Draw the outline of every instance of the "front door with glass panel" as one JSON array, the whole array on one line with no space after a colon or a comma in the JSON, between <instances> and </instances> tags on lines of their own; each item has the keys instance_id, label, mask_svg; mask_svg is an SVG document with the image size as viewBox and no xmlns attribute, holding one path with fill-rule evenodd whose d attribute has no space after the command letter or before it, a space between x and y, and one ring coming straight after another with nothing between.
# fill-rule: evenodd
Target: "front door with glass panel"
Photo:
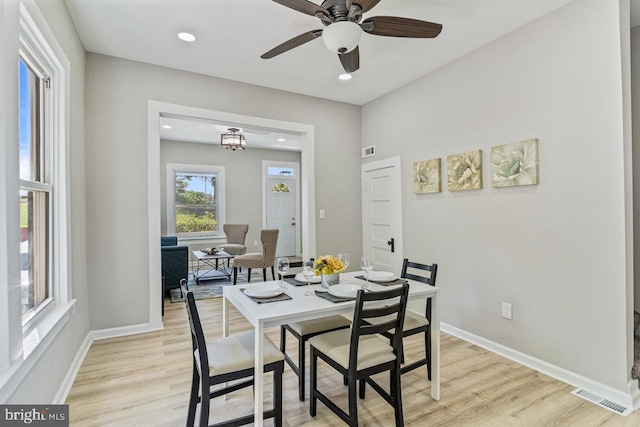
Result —
<instances>
[{"instance_id":1,"label":"front door with glass panel","mask_svg":"<svg viewBox=\"0 0 640 427\"><path fill-rule=\"evenodd\" d=\"M267 228L275 228L279 229L279 233L276 251L276 256L280 257L285 256L290 256L292 257L297 255L296 239L296 228L297 224L296 211L296 179L287 177L266 178L266 211L267 215L266 222Z\"/></svg>"}]
</instances>

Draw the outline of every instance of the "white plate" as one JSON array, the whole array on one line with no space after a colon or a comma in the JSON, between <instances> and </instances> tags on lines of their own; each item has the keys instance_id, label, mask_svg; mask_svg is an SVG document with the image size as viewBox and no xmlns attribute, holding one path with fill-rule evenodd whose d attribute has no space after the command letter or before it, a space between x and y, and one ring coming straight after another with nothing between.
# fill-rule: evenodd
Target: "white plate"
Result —
<instances>
[{"instance_id":1,"label":"white plate","mask_svg":"<svg viewBox=\"0 0 640 427\"><path fill-rule=\"evenodd\" d=\"M300 273L296 275L294 279L299 282L307 283L308 280L306 279L302 273ZM321 281L321 277L319 276L314 276L310 279L310 283L320 283Z\"/></svg>"},{"instance_id":2,"label":"white plate","mask_svg":"<svg viewBox=\"0 0 640 427\"><path fill-rule=\"evenodd\" d=\"M244 293L250 297L263 298L269 298L278 296L282 294L285 289L274 283L275 284L262 284L254 286L250 288L249 287L245 288Z\"/></svg>"},{"instance_id":3,"label":"white plate","mask_svg":"<svg viewBox=\"0 0 640 427\"><path fill-rule=\"evenodd\" d=\"M328 292L332 295L339 297L346 298L356 298L358 290L363 289L359 286L347 284L337 284L339 285L334 285L329 288Z\"/></svg>"},{"instance_id":4,"label":"white plate","mask_svg":"<svg viewBox=\"0 0 640 427\"><path fill-rule=\"evenodd\" d=\"M383 282L389 282L397 279L397 277L394 273L390 272L378 271L373 271L368 275L368 279L372 281Z\"/></svg>"}]
</instances>

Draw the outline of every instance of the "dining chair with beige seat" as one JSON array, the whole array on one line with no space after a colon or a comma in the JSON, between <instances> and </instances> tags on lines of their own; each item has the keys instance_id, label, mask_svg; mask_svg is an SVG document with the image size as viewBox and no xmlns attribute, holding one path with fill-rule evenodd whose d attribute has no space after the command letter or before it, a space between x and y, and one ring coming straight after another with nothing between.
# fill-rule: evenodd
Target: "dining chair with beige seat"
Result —
<instances>
[{"instance_id":1,"label":"dining chair with beige seat","mask_svg":"<svg viewBox=\"0 0 640 427\"><path fill-rule=\"evenodd\" d=\"M418 334L424 333L425 357L403 366L401 370L402 374L409 372L419 367L426 365L427 369L428 379L431 380L431 332L430 323L432 307L430 298L427 298L424 315L410 310L407 311L403 327L402 338ZM422 264L404 259L401 274L401 278L418 281L435 287L438 265L436 264ZM372 319L371 322L378 323L384 322L386 318L380 318L376 319ZM388 338L392 338L392 333L390 332L385 334ZM421 275L425 271L429 275Z\"/></svg>"},{"instance_id":2,"label":"dining chair with beige seat","mask_svg":"<svg viewBox=\"0 0 640 427\"><path fill-rule=\"evenodd\" d=\"M348 328L350 327L352 321L341 315L335 315L322 318L281 325L280 343L280 350L285 354L285 360L292 370L298 377L299 398L300 402L305 400L305 385L306 377L305 373L306 355L305 345L309 339L320 334ZM298 364L296 364L286 352L286 337L287 331L293 335L298 341Z\"/></svg>"},{"instance_id":3,"label":"dining chair with beige seat","mask_svg":"<svg viewBox=\"0 0 640 427\"><path fill-rule=\"evenodd\" d=\"M186 279L181 284L190 325L192 344L193 370L191 390L187 416L187 426L209 426L210 400L253 385L254 381L254 332L250 331L207 342L205 338L193 293L188 289ZM282 426L282 378L284 366L284 356L266 335L264 341L264 372L273 372L273 409L264 412L264 419L274 418L274 426ZM254 415L250 414L214 424L218 426L238 426L254 423ZM200 403L199 422L195 424L197 404ZM212 386L231 383L211 391Z\"/></svg>"},{"instance_id":4,"label":"dining chair with beige seat","mask_svg":"<svg viewBox=\"0 0 640 427\"><path fill-rule=\"evenodd\" d=\"M368 384L393 407L396 427L404 426L402 405L401 378L402 337L397 333L390 341L380 334L393 330L401 330L403 326L410 284L406 283L399 287L373 292L358 291L356 299L352 328L339 330L318 335L309 340L310 348L310 416L315 417L318 399L350 426L358 426L356 384L360 385L359 397L363 400L365 391L364 384ZM318 389L318 357L336 370L347 380L348 392L348 413L340 408ZM389 393L387 392L370 377L385 371L390 371ZM390 319L383 323L374 324L369 321L382 316Z\"/></svg>"},{"instance_id":5,"label":"dining chair with beige seat","mask_svg":"<svg viewBox=\"0 0 640 427\"><path fill-rule=\"evenodd\" d=\"M274 262L279 230L277 229L263 229L260 234L262 249L262 253L248 253L235 257L233 261L233 280L234 286L237 282L238 269L244 267L248 269L248 283L251 279L251 269L261 268L263 271L263 280L266 281L266 269L271 268L272 277L275 281Z\"/></svg>"}]
</instances>

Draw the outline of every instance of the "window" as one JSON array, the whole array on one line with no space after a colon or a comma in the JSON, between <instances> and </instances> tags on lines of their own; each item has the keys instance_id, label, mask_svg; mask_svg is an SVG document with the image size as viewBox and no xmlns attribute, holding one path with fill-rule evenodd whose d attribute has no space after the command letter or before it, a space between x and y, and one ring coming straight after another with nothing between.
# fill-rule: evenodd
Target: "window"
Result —
<instances>
[{"instance_id":1,"label":"window","mask_svg":"<svg viewBox=\"0 0 640 427\"><path fill-rule=\"evenodd\" d=\"M271 188L271 192L274 193L289 193L290 191L289 187L284 183L277 183Z\"/></svg>"},{"instance_id":2,"label":"window","mask_svg":"<svg viewBox=\"0 0 640 427\"><path fill-rule=\"evenodd\" d=\"M175 200L176 215L175 220L177 236L182 238L187 237L203 237L216 235L218 230L217 215L217 174L193 174L175 173L175 189L176 193Z\"/></svg>"},{"instance_id":3,"label":"window","mask_svg":"<svg viewBox=\"0 0 640 427\"><path fill-rule=\"evenodd\" d=\"M19 124L20 222L21 297L23 322L34 316L52 297L51 284L51 244L52 240L51 213L51 194L53 190L49 177L50 173L47 161L50 156L50 147L48 139L48 128L51 124L47 88L49 81L44 69L36 60L29 57L27 53L22 51L18 62L19 72Z\"/></svg>"},{"instance_id":4,"label":"window","mask_svg":"<svg viewBox=\"0 0 640 427\"><path fill-rule=\"evenodd\" d=\"M295 168L291 167L271 166L267 166L267 173L268 175L277 176L294 176L294 169Z\"/></svg>"},{"instance_id":5,"label":"window","mask_svg":"<svg viewBox=\"0 0 640 427\"><path fill-rule=\"evenodd\" d=\"M182 239L200 239L221 236L221 226L224 222L224 168L220 167L189 165L169 165L167 166L168 178L168 232Z\"/></svg>"}]
</instances>

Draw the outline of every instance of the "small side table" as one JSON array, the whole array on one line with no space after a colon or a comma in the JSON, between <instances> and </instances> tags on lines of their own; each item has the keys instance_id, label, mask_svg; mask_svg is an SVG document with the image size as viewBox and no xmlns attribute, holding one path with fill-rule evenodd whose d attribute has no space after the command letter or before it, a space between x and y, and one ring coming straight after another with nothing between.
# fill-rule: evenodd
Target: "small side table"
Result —
<instances>
[{"instance_id":1,"label":"small side table","mask_svg":"<svg viewBox=\"0 0 640 427\"><path fill-rule=\"evenodd\" d=\"M197 258L197 265L193 274L196 284L199 284L199 280L213 280L223 278L227 278L227 280L231 281L232 269L225 267L225 261L226 259L228 264L230 260L234 258L234 255L231 255L224 251L220 251L213 255L209 255L199 250L196 250L191 253ZM218 262L222 259L222 263Z\"/></svg>"}]
</instances>

